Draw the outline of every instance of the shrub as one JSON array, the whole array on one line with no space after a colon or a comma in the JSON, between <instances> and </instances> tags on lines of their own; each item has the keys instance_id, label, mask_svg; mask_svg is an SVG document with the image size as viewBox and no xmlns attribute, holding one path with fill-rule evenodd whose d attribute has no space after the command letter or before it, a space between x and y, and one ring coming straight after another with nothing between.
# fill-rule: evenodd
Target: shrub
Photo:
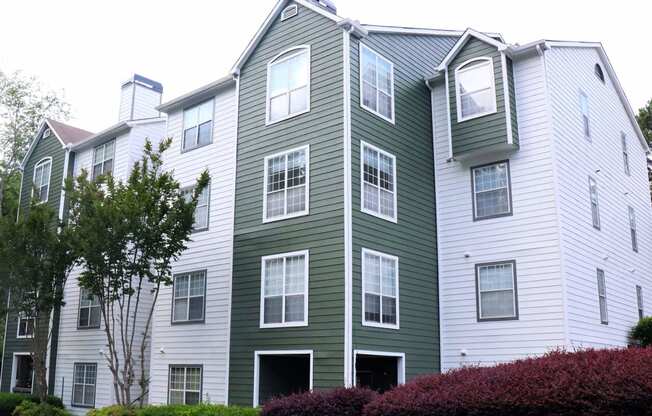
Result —
<instances>
[{"instance_id":1,"label":"shrub","mask_svg":"<svg viewBox=\"0 0 652 416\"><path fill-rule=\"evenodd\" d=\"M408 416L443 415L503 416L518 415L538 416L549 415L561 416L582 415L598 416L605 415L646 415L652 407L652 348L644 349L588 350L572 353L559 351L550 353L540 358L523 360L494 367L461 369L445 374L422 377L388 392L365 408L364 416Z\"/></svg>"},{"instance_id":2,"label":"shrub","mask_svg":"<svg viewBox=\"0 0 652 416\"><path fill-rule=\"evenodd\" d=\"M272 400L265 404L261 412L261 416L360 416L365 405L369 403L377 397L376 393L368 389L360 388L341 388L328 391L321 391L296 394Z\"/></svg>"},{"instance_id":3,"label":"shrub","mask_svg":"<svg viewBox=\"0 0 652 416\"><path fill-rule=\"evenodd\" d=\"M90 411L86 416L258 416L259 412L257 409L240 407L208 404L201 404L192 406L188 405L146 406L142 408L127 408L120 406L113 406L100 409L95 409Z\"/></svg>"},{"instance_id":4,"label":"shrub","mask_svg":"<svg viewBox=\"0 0 652 416\"><path fill-rule=\"evenodd\" d=\"M632 330L630 336L631 340L635 342L639 345L643 347L652 346L652 317L643 317Z\"/></svg>"},{"instance_id":5,"label":"shrub","mask_svg":"<svg viewBox=\"0 0 652 416\"><path fill-rule=\"evenodd\" d=\"M20 405L25 400L36 403L40 402L39 396L14 393L8 393L4 392L0 394L0 416L9 416L13 414L14 409ZM48 404L61 409L65 408L60 398L53 396L49 396L46 401Z\"/></svg>"},{"instance_id":6,"label":"shrub","mask_svg":"<svg viewBox=\"0 0 652 416\"><path fill-rule=\"evenodd\" d=\"M70 416L70 413L63 409L52 405L46 402L38 403L32 402L34 401L25 400L14 409L12 416Z\"/></svg>"}]
</instances>

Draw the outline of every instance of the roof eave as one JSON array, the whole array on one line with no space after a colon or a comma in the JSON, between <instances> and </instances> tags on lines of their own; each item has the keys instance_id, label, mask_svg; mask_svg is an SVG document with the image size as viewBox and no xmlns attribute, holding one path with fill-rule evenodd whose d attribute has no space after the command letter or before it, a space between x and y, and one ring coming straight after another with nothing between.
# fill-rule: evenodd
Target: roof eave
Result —
<instances>
[{"instance_id":1,"label":"roof eave","mask_svg":"<svg viewBox=\"0 0 652 416\"><path fill-rule=\"evenodd\" d=\"M186 107L200 102L213 96L223 89L235 84L235 80L233 75L228 75L196 89L160 105L155 108L159 111L167 114L180 108Z\"/></svg>"}]
</instances>

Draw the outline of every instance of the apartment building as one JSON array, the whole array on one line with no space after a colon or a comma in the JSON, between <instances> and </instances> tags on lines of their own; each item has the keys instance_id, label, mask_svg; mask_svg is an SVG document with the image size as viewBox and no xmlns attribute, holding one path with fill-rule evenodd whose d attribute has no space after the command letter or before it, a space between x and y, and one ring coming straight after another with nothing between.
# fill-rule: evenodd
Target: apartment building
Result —
<instances>
[{"instance_id":1,"label":"apartment building","mask_svg":"<svg viewBox=\"0 0 652 416\"><path fill-rule=\"evenodd\" d=\"M382 391L420 375L470 365L488 365L541 354L555 348L626 347L628 330L646 312L645 297L652 288L652 218L647 170L647 146L605 51L599 43L542 40L522 45L507 43L498 33L377 26L339 17L333 4L324 0L279 0L227 76L161 105L159 83L134 77L132 85L150 85L120 110L129 131L114 127L70 145L70 174L75 174L115 137L126 137L122 148L115 141L115 175L122 177L142 150L142 138L172 137L173 145L164 155L165 165L188 191L205 168L212 178L197 207L192 241L173 267L174 285L163 289L157 303L149 353L150 403L195 403L201 401L257 406L274 396L303 390L362 385ZM82 364L90 400L82 405L99 407L113 402L108 389L94 389L109 382L101 354L103 335L93 327L93 302L82 297L73 277L65 289L67 305L51 323L60 327L50 372L56 394L73 404L78 364ZM3 357L2 390L13 389L15 359L10 346ZM28 156L24 179L29 187L30 166L38 157Z\"/></svg>"}]
</instances>

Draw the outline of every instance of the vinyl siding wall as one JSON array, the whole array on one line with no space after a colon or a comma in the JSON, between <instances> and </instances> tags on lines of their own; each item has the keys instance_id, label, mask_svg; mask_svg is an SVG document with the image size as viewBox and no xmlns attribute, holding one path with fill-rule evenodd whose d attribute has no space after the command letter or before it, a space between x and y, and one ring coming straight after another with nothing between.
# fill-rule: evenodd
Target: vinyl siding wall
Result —
<instances>
[{"instance_id":1,"label":"vinyl siding wall","mask_svg":"<svg viewBox=\"0 0 652 416\"><path fill-rule=\"evenodd\" d=\"M342 32L333 21L299 5L298 15L282 22L277 18L241 71L236 193L229 396L230 404L252 405L255 350L286 350L311 349L314 353L314 389L343 385L344 297L343 147L343 67ZM308 327L260 329L261 256L309 249L309 296ZM310 215L263 224L263 197L264 157L305 145L310 145ZM286 48L306 44L311 46L311 81L310 112L269 126L265 126L265 107L267 63Z\"/></svg>"},{"instance_id":2,"label":"vinyl siding wall","mask_svg":"<svg viewBox=\"0 0 652 416\"><path fill-rule=\"evenodd\" d=\"M455 42L455 37L413 36L382 34L372 34L360 41L352 37L351 48L352 166L353 304L353 349L405 353L406 378L409 379L419 374L439 371L439 339L434 181L433 174L432 126L429 91L423 81L424 74L431 73ZM362 296L361 253L363 247L398 257L399 283L399 330L363 326ZM361 140L396 156L397 223L382 219L361 211ZM395 125L361 107L360 100L359 52L361 42L394 64Z\"/></svg>"},{"instance_id":3,"label":"vinyl siding wall","mask_svg":"<svg viewBox=\"0 0 652 416\"><path fill-rule=\"evenodd\" d=\"M564 343L564 309L561 270L559 226L555 198L555 180L543 68L541 59L532 56L513 63L520 142L520 150L512 155L501 154L485 155L466 162L446 162L449 152L445 92L441 82L433 91L435 127L435 157L437 200L437 227L439 242L439 270L441 325L442 370L473 364L488 365L543 353L549 349ZM516 260L519 320L477 322L475 264L504 260ZM501 160L510 158L513 210L513 216L473 221L470 167ZM466 349L466 357L460 354Z\"/></svg>"},{"instance_id":4,"label":"vinyl siding wall","mask_svg":"<svg viewBox=\"0 0 652 416\"><path fill-rule=\"evenodd\" d=\"M234 186L236 141L235 125L236 121L235 89L232 87L218 94L214 99L215 104L212 144L186 152L181 152L181 142L183 131L183 110L169 113L167 135L173 139L171 147L164 155L165 168L174 171L175 177L183 187L192 186L203 170L207 169L210 175L209 230L193 233L187 249L173 265L172 270L174 274L202 270L206 270L205 320L201 323L185 324L172 324L172 285L161 290L154 315L151 366L150 402L158 404L168 403L168 373L170 364L197 364L203 366L203 400L215 403L224 403L226 399L226 386L228 363L229 313L230 288L232 267Z\"/></svg>"},{"instance_id":5,"label":"vinyl siding wall","mask_svg":"<svg viewBox=\"0 0 652 416\"><path fill-rule=\"evenodd\" d=\"M642 285L647 314L652 301L652 218L646 156L638 139L597 51L589 48L553 48L545 52L553 118L556 167L558 174L563 258L567 292L569 342L574 346L610 347L627 345L627 333L638 319L635 285ZM600 319L596 271L597 267L605 271L609 325L601 325ZM597 230L592 227L588 182L589 174L597 181L601 229ZM591 137L590 142L584 138L579 100L580 89L588 96ZM628 206L635 208L639 252L632 252L628 218ZM621 141L621 131L627 135L631 177L624 174ZM602 83L594 74L595 63L601 63L607 84Z\"/></svg>"}]
</instances>

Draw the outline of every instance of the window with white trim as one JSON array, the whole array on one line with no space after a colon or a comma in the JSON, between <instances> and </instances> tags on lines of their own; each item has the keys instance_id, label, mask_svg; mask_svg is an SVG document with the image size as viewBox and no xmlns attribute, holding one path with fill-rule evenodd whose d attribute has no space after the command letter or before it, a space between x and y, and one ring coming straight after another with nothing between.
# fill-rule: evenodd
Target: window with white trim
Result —
<instances>
[{"instance_id":1,"label":"window with white trim","mask_svg":"<svg viewBox=\"0 0 652 416\"><path fill-rule=\"evenodd\" d=\"M599 202L598 195L597 182L593 178L589 176L589 183L590 199L592 218L592 223L593 227L599 230L600 228L600 223Z\"/></svg>"},{"instance_id":2,"label":"window with white trim","mask_svg":"<svg viewBox=\"0 0 652 416\"><path fill-rule=\"evenodd\" d=\"M633 207L629 206L628 209L628 215L630 232L632 248L634 252L638 252L637 232L636 225L636 221L635 212Z\"/></svg>"},{"instance_id":3,"label":"window with white trim","mask_svg":"<svg viewBox=\"0 0 652 416\"><path fill-rule=\"evenodd\" d=\"M580 106L582 121L582 125L584 137L590 140L591 136L590 131L589 104L589 100L588 97L584 92L580 92Z\"/></svg>"},{"instance_id":4,"label":"window with white trim","mask_svg":"<svg viewBox=\"0 0 652 416\"><path fill-rule=\"evenodd\" d=\"M278 220L308 214L309 206L309 146L291 150L265 158L265 172L264 185L265 189L263 205L264 221Z\"/></svg>"},{"instance_id":5,"label":"window with white trim","mask_svg":"<svg viewBox=\"0 0 652 416\"><path fill-rule=\"evenodd\" d=\"M623 161L624 171L627 176L630 176L630 170L628 152L627 135L623 132L621 132L622 151L623 155Z\"/></svg>"},{"instance_id":6,"label":"window with white trim","mask_svg":"<svg viewBox=\"0 0 652 416\"><path fill-rule=\"evenodd\" d=\"M47 158L38 162L34 167L33 182L34 187L32 195L39 202L48 202L50 179L52 162L52 158Z\"/></svg>"},{"instance_id":7,"label":"window with white trim","mask_svg":"<svg viewBox=\"0 0 652 416\"><path fill-rule=\"evenodd\" d=\"M207 186L202 191L198 198L194 213L194 217L193 232L204 231L208 229L209 221L209 209L210 187L210 181ZM182 190L182 194L185 196L186 202L190 202L192 199L193 188L187 188Z\"/></svg>"},{"instance_id":8,"label":"window with white trim","mask_svg":"<svg viewBox=\"0 0 652 416\"><path fill-rule=\"evenodd\" d=\"M643 290L641 286L637 284L636 288L637 306L638 316L641 320L644 316L644 311L643 294Z\"/></svg>"},{"instance_id":9,"label":"window with white trim","mask_svg":"<svg viewBox=\"0 0 652 416\"><path fill-rule=\"evenodd\" d=\"M93 157L93 178L96 178L101 175L107 175L112 173L114 164L115 144L115 139L107 142L94 148Z\"/></svg>"},{"instance_id":10,"label":"window with white trim","mask_svg":"<svg viewBox=\"0 0 652 416\"><path fill-rule=\"evenodd\" d=\"M393 63L383 57L365 45L360 42L360 82L361 106L373 113L393 123L394 121L394 78Z\"/></svg>"},{"instance_id":11,"label":"window with white trim","mask_svg":"<svg viewBox=\"0 0 652 416\"><path fill-rule=\"evenodd\" d=\"M301 46L283 53L268 64L267 87L267 123L274 123L309 111L310 105L310 48L306 46Z\"/></svg>"},{"instance_id":12,"label":"window with white trim","mask_svg":"<svg viewBox=\"0 0 652 416\"><path fill-rule=\"evenodd\" d=\"M396 162L394 156L366 143L361 142L362 194L362 211L374 215L396 222Z\"/></svg>"},{"instance_id":13,"label":"window with white trim","mask_svg":"<svg viewBox=\"0 0 652 416\"><path fill-rule=\"evenodd\" d=\"M457 120L460 122L497 112L495 86L494 67L493 60L490 56L486 58L478 58L464 63L455 69L456 102L457 104Z\"/></svg>"},{"instance_id":14,"label":"window with white trim","mask_svg":"<svg viewBox=\"0 0 652 416\"><path fill-rule=\"evenodd\" d=\"M201 402L202 388L202 367L197 365L171 365L169 369L169 381L168 400L169 404L177 404L194 405Z\"/></svg>"},{"instance_id":15,"label":"window with white trim","mask_svg":"<svg viewBox=\"0 0 652 416\"><path fill-rule=\"evenodd\" d=\"M477 220L512 215L510 172L508 160L491 164L471 168L472 174L473 200L474 219Z\"/></svg>"},{"instance_id":16,"label":"window with white trim","mask_svg":"<svg viewBox=\"0 0 652 416\"><path fill-rule=\"evenodd\" d=\"M476 269L478 305L478 321L487 320L518 319L518 306L517 298L515 261L508 261L496 263L477 264Z\"/></svg>"},{"instance_id":17,"label":"window with white trim","mask_svg":"<svg viewBox=\"0 0 652 416\"><path fill-rule=\"evenodd\" d=\"M31 338L34 336L35 324L35 317L27 315L23 313L19 313L18 319L17 338Z\"/></svg>"},{"instance_id":18,"label":"window with white trim","mask_svg":"<svg viewBox=\"0 0 652 416\"><path fill-rule=\"evenodd\" d=\"M606 285L605 274L602 269L597 269L597 279L598 293L599 305L600 319L602 324L608 324L607 296L606 291Z\"/></svg>"},{"instance_id":19,"label":"window with white trim","mask_svg":"<svg viewBox=\"0 0 652 416\"><path fill-rule=\"evenodd\" d=\"M295 252L262 257L261 301L260 314L261 312L260 327L289 326L298 326L307 325L308 303L308 278L309 268L308 251Z\"/></svg>"},{"instance_id":20,"label":"window with white trim","mask_svg":"<svg viewBox=\"0 0 652 416\"><path fill-rule=\"evenodd\" d=\"M99 328L101 317L101 307L98 298L91 293L87 288L80 288L80 294L78 318L78 329Z\"/></svg>"},{"instance_id":21,"label":"window with white trim","mask_svg":"<svg viewBox=\"0 0 652 416\"><path fill-rule=\"evenodd\" d=\"M172 323L187 322L200 322L204 321L206 277L206 271L197 271L189 273L179 274L174 276Z\"/></svg>"},{"instance_id":22,"label":"window with white trim","mask_svg":"<svg viewBox=\"0 0 652 416\"><path fill-rule=\"evenodd\" d=\"M210 100L195 106L184 110L183 117L183 128L182 151L186 151L212 143L213 114L214 112L214 100Z\"/></svg>"},{"instance_id":23,"label":"window with white trim","mask_svg":"<svg viewBox=\"0 0 652 416\"><path fill-rule=\"evenodd\" d=\"M370 250L362 249L362 260L363 294L362 298L363 306L363 325L380 326L392 328L398 328L399 324L399 282L398 261L397 257Z\"/></svg>"},{"instance_id":24,"label":"window with white trim","mask_svg":"<svg viewBox=\"0 0 652 416\"><path fill-rule=\"evenodd\" d=\"M74 363L73 385L72 400L72 405L76 407L94 407L95 405L97 374L97 363Z\"/></svg>"}]
</instances>

